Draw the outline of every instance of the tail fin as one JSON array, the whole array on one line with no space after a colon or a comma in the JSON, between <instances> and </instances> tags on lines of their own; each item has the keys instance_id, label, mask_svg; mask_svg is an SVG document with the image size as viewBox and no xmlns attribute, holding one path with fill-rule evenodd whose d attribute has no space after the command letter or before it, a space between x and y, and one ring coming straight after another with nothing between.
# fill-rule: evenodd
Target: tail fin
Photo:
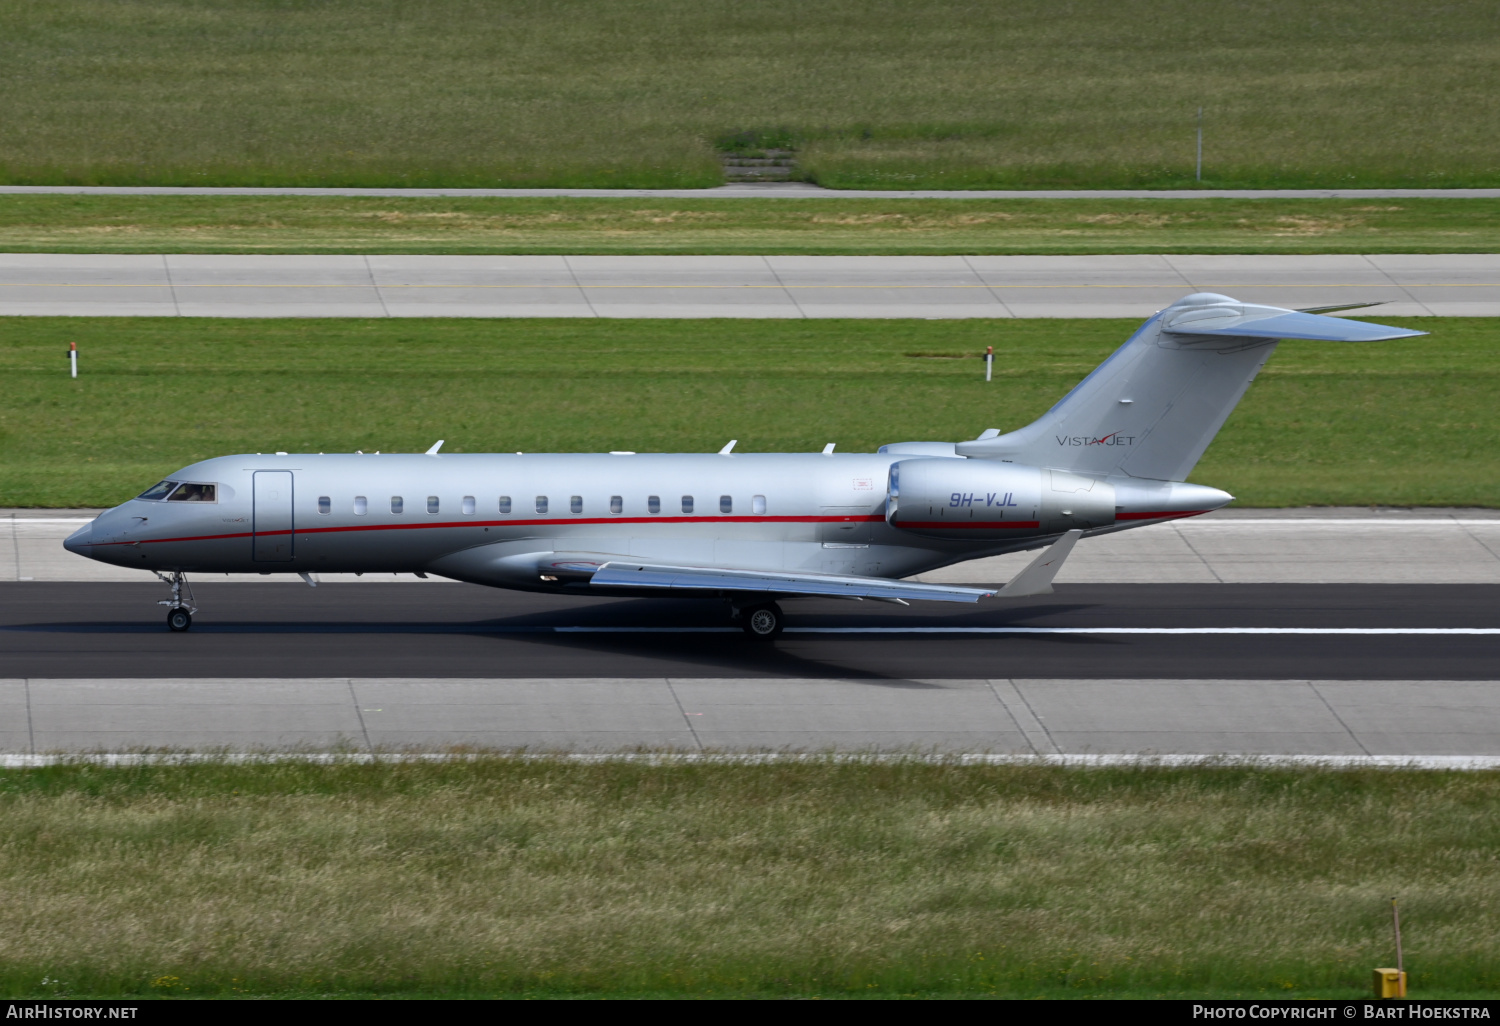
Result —
<instances>
[{"instance_id":1,"label":"tail fin","mask_svg":"<svg viewBox=\"0 0 1500 1026\"><path fill-rule=\"evenodd\" d=\"M1421 335L1426 333L1272 307L1244 304L1223 295L1200 293L1188 296L1152 317L1121 347L1036 422L1010 433L957 444L957 455L1001 459L1072 472L1122 475L1165 481L1184 481L1280 340L1376 341Z\"/></svg>"}]
</instances>

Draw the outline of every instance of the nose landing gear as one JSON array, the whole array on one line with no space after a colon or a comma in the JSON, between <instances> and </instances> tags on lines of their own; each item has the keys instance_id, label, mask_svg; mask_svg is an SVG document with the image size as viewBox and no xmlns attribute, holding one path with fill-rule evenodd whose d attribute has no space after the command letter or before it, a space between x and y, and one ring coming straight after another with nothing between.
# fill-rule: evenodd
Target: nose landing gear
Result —
<instances>
[{"instance_id":1,"label":"nose landing gear","mask_svg":"<svg viewBox=\"0 0 1500 1026\"><path fill-rule=\"evenodd\" d=\"M157 570L156 575L164 582L172 586L172 598L168 600L160 600L157 604L169 607L166 619L169 629L174 632L184 632L190 629L192 622L192 615L197 609L191 588L182 572L173 572L170 576ZM187 593L187 601L183 601L182 594L184 587Z\"/></svg>"}]
</instances>

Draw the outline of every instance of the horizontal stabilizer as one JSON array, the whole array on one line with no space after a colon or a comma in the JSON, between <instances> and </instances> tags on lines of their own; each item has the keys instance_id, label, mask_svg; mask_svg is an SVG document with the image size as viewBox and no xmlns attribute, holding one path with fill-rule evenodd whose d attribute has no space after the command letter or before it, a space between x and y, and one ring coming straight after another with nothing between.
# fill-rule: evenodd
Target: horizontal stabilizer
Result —
<instances>
[{"instance_id":1,"label":"horizontal stabilizer","mask_svg":"<svg viewBox=\"0 0 1500 1026\"><path fill-rule=\"evenodd\" d=\"M996 594L993 590L924 584L896 580L806 573L667 566L613 561L600 566L592 575L589 585L598 587L743 592L785 595L813 595L858 598L972 602Z\"/></svg>"},{"instance_id":2,"label":"horizontal stabilizer","mask_svg":"<svg viewBox=\"0 0 1500 1026\"><path fill-rule=\"evenodd\" d=\"M997 593L997 597L1017 597L1052 593L1052 581L1082 534L1082 530L1075 529L1065 532L1060 538L1041 553L1022 571Z\"/></svg>"},{"instance_id":3,"label":"horizontal stabilizer","mask_svg":"<svg viewBox=\"0 0 1500 1026\"><path fill-rule=\"evenodd\" d=\"M1424 335L1424 332L1299 311L1236 302L1225 296L1224 301L1184 307L1175 311L1169 310L1162 327L1163 331L1174 335L1227 336L1269 339L1294 339L1357 342L1379 341Z\"/></svg>"}]
</instances>

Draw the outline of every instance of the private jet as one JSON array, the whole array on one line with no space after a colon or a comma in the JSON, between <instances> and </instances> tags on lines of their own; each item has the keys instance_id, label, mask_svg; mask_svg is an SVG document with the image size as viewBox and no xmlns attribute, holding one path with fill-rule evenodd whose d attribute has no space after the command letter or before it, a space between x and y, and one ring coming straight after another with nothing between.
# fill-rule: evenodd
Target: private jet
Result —
<instances>
[{"instance_id":1,"label":"private jet","mask_svg":"<svg viewBox=\"0 0 1500 1026\"><path fill-rule=\"evenodd\" d=\"M197 610L186 574L293 573L315 586L317 573L435 575L463 582L542 593L603 596L693 595L720 601L755 639L773 639L784 627L782 600L811 596L904 603L919 600L966 602L1045 594L1077 540L1207 513L1233 500L1229 493L1185 480L1280 340L1379 341L1425 334L1327 315L1353 306L1289 310L1198 292L1159 312L1037 421L1011 432L988 429L971 441L899 441L869 453L739 453L733 440L716 453L442 454L440 441L425 453L263 454L222 456L187 466L87 524L64 542L67 550L105 563L154 571L171 587L166 620L171 631L188 631ZM1037 548L1044 550L1004 587L985 589L913 582L911 577L965 560Z\"/></svg>"}]
</instances>

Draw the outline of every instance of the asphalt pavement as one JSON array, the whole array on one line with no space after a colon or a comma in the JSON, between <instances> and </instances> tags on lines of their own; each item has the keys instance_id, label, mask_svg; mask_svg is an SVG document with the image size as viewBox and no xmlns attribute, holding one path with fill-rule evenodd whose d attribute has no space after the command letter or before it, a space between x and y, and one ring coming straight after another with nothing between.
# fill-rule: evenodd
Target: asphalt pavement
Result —
<instances>
[{"instance_id":1,"label":"asphalt pavement","mask_svg":"<svg viewBox=\"0 0 1500 1026\"><path fill-rule=\"evenodd\" d=\"M790 630L770 645L750 640L713 601L543 598L450 583L425 587L207 583L197 588L201 611L191 632L173 635L161 621L159 584L0 583L0 752L257 749L438 750L450 747L576 751L703 750L1369 755L1500 755L1500 585L1064 585L1048 596L959 610L813 600L787 601Z\"/></svg>"}]
</instances>

